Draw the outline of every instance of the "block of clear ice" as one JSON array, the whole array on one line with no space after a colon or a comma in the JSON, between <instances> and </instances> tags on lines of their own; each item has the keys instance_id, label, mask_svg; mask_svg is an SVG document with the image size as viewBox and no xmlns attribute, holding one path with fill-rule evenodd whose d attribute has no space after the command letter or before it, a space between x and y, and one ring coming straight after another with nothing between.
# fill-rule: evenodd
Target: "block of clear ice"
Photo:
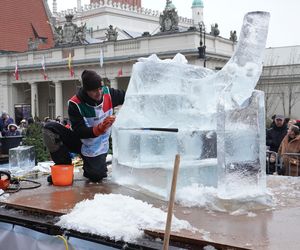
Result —
<instances>
[{"instance_id":1,"label":"block of clear ice","mask_svg":"<svg viewBox=\"0 0 300 250\"><path fill-rule=\"evenodd\" d=\"M243 185L249 185L261 189L265 189L265 147L264 96L262 92L254 90L262 70L262 62L267 36L269 17L269 13L263 12L250 12L245 15L239 41L232 57L222 70L216 72L206 68L190 65L182 54L178 54L171 60L160 60L156 55L152 55L148 58L142 58L134 65L124 104L120 110L113 128L113 177L116 182L134 187L168 199L175 156L178 152L181 157L179 175L177 181L177 189L196 184L215 187L224 191L224 197L231 192L236 192L230 182L235 181L232 176L243 180ZM178 132L167 132L150 130L145 128L178 128Z\"/></svg>"},{"instance_id":2,"label":"block of clear ice","mask_svg":"<svg viewBox=\"0 0 300 250\"><path fill-rule=\"evenodd\" d=\"M13 148L9 149L9 168L12 173L23 173L23 174L31 171L35 166L35 151L33 146L20 146Z\"/></svg>"}]
</instances>

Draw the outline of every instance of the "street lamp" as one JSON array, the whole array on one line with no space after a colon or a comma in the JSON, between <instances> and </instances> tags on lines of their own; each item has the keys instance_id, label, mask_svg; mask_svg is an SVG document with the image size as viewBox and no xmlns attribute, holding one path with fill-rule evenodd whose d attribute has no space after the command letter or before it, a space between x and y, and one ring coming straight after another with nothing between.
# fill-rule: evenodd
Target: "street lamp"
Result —
<instances>
[{"instance_id":1,"label":"street lamp","mask_svg":"<svg viewBox=\"0 0 300 250\"><path fill-rule=\"evenodd\" d=\"M200 47L199 45L198 50L199 58L204 60L203 65L205 68L206 66L206 41L205 26L203 22L203 21L199 23L200 39Z\"/></svg>"}]
</instances>

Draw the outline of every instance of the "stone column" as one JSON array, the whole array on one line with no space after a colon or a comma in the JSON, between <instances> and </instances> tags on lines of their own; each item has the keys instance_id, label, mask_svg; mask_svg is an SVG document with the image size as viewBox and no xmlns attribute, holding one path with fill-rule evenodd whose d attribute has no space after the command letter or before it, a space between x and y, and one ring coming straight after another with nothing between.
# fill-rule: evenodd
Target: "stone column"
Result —
<instances>
[{"instance_id":1,"label":"stone column","mask_svg":"<svg viewBox=\"0 0 300 250\"><path fill-rule=\"evenodd\" d=\"M30 82L31 92L31 114L33 118L38 117L39 117L39 108L38 91L38 87L36 82Z\"/></svg>"},{"instance_id":2,"label":"stone column","mask_svg":"<svg viewBox=\"0 0 300 250\"><path fill-rule=\"evenodd\" d=\"M55 83L55 117L59 116L63 117L63 97L62 86L62 82L58 81L56 82Z\"/></svg>"}]
</instances>

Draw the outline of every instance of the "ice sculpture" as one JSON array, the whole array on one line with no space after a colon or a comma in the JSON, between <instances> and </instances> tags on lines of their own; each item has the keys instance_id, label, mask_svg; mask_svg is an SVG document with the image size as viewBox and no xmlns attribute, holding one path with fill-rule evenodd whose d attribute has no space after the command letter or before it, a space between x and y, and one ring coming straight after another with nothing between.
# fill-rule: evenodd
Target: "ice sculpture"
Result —
<instances>
[{"instance_id":1,"label":"ice sculpture","mask_svg":"<svg viewBox=\"0 0 300 250\"><path fill-rule=\"evenodd\" d=\"M166 198L168 196L175 153L181 154L181 161L179 174L177 182L178 188L189 186L195 183L224 189L224 196L233 191L231 183L234 177L244 180L243 185L252 185L261 189L265 187L265 151L264 144L265 134L263 93L254 89L262 69L262 62L268 28L269 14L265 12L251 12L245 16L239 42L235 53L222 70L216 73L208 69L187 64L186 58L178 53L173 60L161 60L155 55L141 59L134 65L131 79L127 90L125 102L118 115L113 128L113 178L119 183L134 186ZM155 131L146 128L177 128L178 132Z\"/></svg>"},{"instance_id":2,"label":"ice sculpture","mask_svg":"<svg viewBox=\"0 0 300 250\"><path fill-rule=\"evenodd\" d=\"M12 173L18 173L18 174L22 173L26 173L32 171L32 170L35 166L35 151L33 146L20 146L13 148L9 149L9 168Z\"/></svg>"}]
</instances>

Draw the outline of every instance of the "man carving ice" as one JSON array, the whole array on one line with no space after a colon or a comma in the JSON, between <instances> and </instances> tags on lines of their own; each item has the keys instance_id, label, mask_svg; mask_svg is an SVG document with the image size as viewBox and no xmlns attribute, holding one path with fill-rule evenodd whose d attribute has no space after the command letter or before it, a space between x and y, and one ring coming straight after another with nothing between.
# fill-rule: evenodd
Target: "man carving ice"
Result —
<instances>
[{"instance_id":1,"label":"man carving ice","mask_svg":"<svg viewBox=\"0 0 300 250\"><path fill-rule=\"evenodd\" d=\"M50 152L52 159L56 165L63 164L71 164L71 160L69 152L79 153L82 157L83 163L84 176L94 182L100 181L107 176L106 157L109 146L109 138L112 124L115 120L115 116L113 116L113 108L119 105L123 104L125 95L124 91L103 86L101 77L96 72L89 70L84 70L81 75L83 87L79 89L78 93L71 98L68 102L68 114L71 125L71 129L66 128L61 124L54 122L47 123L44 128L44 142ZM48 181L53 181L49 177Z\"/></svg>"}]
</instances>

